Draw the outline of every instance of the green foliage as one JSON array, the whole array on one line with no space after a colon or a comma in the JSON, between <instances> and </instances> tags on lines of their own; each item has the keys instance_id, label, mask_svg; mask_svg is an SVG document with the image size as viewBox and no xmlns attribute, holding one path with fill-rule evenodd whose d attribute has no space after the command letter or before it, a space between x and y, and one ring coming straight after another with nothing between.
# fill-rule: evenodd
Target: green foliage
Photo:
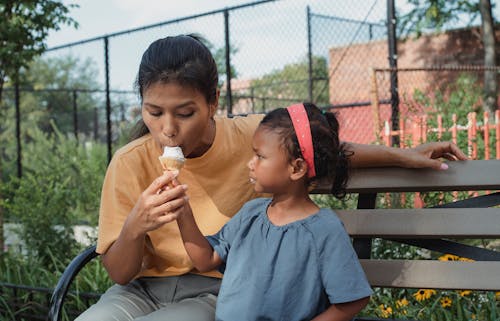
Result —
<instances>
[{"instance_id":1,"label":"green foliage","mask_svg":"<svg viewBox=\"0 0 500 321\"><path fill-rule=\"evenodd\" d=\"M60 1L46 0L20 0L18 1L2 1L0 4L0 32L0 102L2 85L6 77L13 79L20 69L27 66L34 58L42 53L46 48L45 41L50 30L58 30L61 24L73 25L75 27L79 26L72 18L68 17L69 9L77 6L72 4L67 6Z\"/></svg>"},{"instance_id":2,"label":"green foliage","mask_svg":"<svg viewBox=\"0 0 500 321\"><path fill-rule=\"evenodd\" d=\"M79 222L84 221L92 226L97 225L97 220L101 186L106 166L106 155L104 146L98 144L78 145L74 139L65 136L56 130L53 134L46 134L35 128L31 128L27 134L28 143L24 145L23 175L21 179L13 178L5 184L4 191L5 217L11 221L21 223L20 235L25 243L29 257L36 257L48 267L53 266L53 256L60 261L68 260L82 248L74 241L72 226Z\"/></svg>"},{"instance_id":3,"label":"green foliage","mask_svg":"<svg viewBox=\"0 0 500 321\"><path fill-rule=\"evenodd\" d=\"M442 116L442 126L448 130L454 125L453 120L453 113L457 116L458 123L466 126L469 113L476 112L479 116L482 111L482 89L476 76L464 73L462 74L452 83L443 88L439 88L429 95L417 89L413 94L414 107L410 101L408 101L409 109L419 109L419 106L423 108L428 116L428 126L432 128L437 128L437 115ZM466 152L469 147L468 136L467 130L459 130L457 134L457 145ZM478 148L478 156L484 152L484 133L478 130L476 141ZM452 132L449 130L443 133L440 140L445 141L452 141ZM439 141L437 132L429 132L427 136L427 141ZM494 150L494 141L490 139L490 150ZM477 118L479 124L483 119ZM406 144L411 147L411 141Z\"/></svg>"},{"instance_id":4,"label":"green foliage","mask_svg":"<svg viewBox=\"0 0 500 321\"><path fill-rule=\"evenodd\" d=\"M500 302L494 292L474 291L437 291L426 289L386 289L376 288L369 304L360 314L362 316L377 316L383 318L394 318L406 320L458 321L496 321L500 320ZM426 295L420 295L420 293L426 293Z\"/></svg>"},{"instance_id":5,"label":"green foliage","mask_svg":"<svg viewBox=\"0 0 500 321\"><path fill-rule=\"evenodd\" d=\"M250 91L250 95L255 99L255 112L268 110L267 105L271 104L270 110L285 105L291 102L304 101L309 101L308 84L309 73L308 68L308 61L305 60L301 62L285 65L282 69L274 71L258 79L252 81ZM328 68L326 59L323 57L313 57L313 95L314 103L320 105L329 104L329 95L325 82L328 82Z\"/></svg>"},{"instance_id":6,"label":"green foliage","mask_svg":"<svg viewBox=\"0 0 500 321\"><path fill-rule=\"evenodd\" d=\"M469 0L454 1L440 0L408 0L407 3L413 6L412 10L408 13L398 18L398 29L401 34L408 34L414 31L419 37L425 29L435 30L440 31L449 23L460 21L465 14L468 17L470 25L479 16L479 1Z\"/></svg>"},{"instance_id":7,"label":"green foliage","mask_svg":"<svg viewBox=\"0 0 500 321\"><path fill-rule=\"evenodd\" d=\"M59 261L53 253L49 250L52 262L52 269L48 269L37 257L27 257L14 253L4 253L0 262L0 283L20 284L21 285L40 288L52 289L59 279L67 264L67 260ZM109 278L99 259L95 259L86 264L76 277L69 291L62 313L62 319L63 321L72 319L73 314L81 312L87 308L87 304L95 302L96 298L92 299L88 302L78 295L82 293L91 293L98 294L102 293L114 283ZM20 314L22 310L13 310L10 302L14 299L25 306L24 310L33 314L39 314L46 313L46 307L48 298L46 292L38 292L31 296L28 291L18 290L17 294L11 291L5 290L0 297L0 312L10 320L15 320L14 316Z\"/></svg>"}]
</instances>

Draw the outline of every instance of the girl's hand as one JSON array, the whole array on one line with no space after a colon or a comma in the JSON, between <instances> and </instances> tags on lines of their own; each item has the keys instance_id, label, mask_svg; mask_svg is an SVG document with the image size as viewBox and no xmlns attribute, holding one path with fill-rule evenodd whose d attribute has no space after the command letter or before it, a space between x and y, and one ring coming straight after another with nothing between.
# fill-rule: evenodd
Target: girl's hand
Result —
<instances>
[{"instance_id":1,"label":"girl's hand","mask_svg":"<svg viewBox=\"0 0 500 321\"><path fill-rule=\"evenodd\" d=\"M177 219L177 218L187 201L187 197L185 194L187 187L186 185L181 185L174 179L179 172L165 171L163 175L154 180L151 184L140 196L125 223L127 230L134 235L138 237L145 235L148 232L159 228L165 224Z\"/></svg>"}]
</instances>

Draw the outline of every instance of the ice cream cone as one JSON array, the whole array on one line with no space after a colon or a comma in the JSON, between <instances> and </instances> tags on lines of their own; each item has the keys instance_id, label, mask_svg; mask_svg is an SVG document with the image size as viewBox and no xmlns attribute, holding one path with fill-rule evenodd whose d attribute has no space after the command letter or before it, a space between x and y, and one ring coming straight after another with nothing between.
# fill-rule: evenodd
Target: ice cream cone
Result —
<instances>
[{"instance_id":1,"label":"ice cream cone","mask_svg":"<svg viewBox=\"0 0 500 321\"><path fill-rule=\"evenodd\" d=\"M185 159L181 148L177 146L173 147L165 146L163 154L158 158L164 171L169 171L176 170L180 171L184 165ZM168 185L169 187L173 187L172 181Z\"/></svg>"},{"instance_id":2,"label":"ice cream cone","mask_svg":"<svg viewBox=\"0 0 500 321\"><path fill-rule=\"evenodd\" d=\"M184 160L182 158L182 160L177 158L165 157L160 156L159 159L161 163L163 170L167 171L168 170L172 171L173 170L178 170L180 171L184 164Z\"/></svg>"}]
</instances>

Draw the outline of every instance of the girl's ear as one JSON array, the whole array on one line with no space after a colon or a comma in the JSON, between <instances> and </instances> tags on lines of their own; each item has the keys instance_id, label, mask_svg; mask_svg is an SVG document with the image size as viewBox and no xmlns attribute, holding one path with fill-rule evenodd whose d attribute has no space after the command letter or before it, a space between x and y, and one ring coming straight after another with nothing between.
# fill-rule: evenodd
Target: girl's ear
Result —
<instances>
[{"instance_id":1,"label":"girl's ear","mask_svg":"<svg viewBox=\"0 0 500 321\"><path fill-rule=\"evenodd\" d=\"M290 165L290 179L293 180L299 180L307 176L307 170L308 168L306 163L304 159L300 158L297 158L292 161Z\"/></svg>"}]
</instances>

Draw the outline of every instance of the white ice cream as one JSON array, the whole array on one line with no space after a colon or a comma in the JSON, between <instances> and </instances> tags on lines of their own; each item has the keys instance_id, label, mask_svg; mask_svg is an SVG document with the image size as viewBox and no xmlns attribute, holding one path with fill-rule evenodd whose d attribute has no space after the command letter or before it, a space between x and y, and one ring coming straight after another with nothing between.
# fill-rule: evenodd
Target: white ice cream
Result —
<instances>
[{"instance_id":1,"label":"white ice cream","mask_svg":"<svg viewBox=\"0 0 500 321\"><path fill-rule=\"evenodd\" d=\"M183 154L182 149L178 146L173 147L165 146L164 149L164 151L161 157L164 158L176 159L182 161L186 160Z\"/></svg>"}]
</instances>

